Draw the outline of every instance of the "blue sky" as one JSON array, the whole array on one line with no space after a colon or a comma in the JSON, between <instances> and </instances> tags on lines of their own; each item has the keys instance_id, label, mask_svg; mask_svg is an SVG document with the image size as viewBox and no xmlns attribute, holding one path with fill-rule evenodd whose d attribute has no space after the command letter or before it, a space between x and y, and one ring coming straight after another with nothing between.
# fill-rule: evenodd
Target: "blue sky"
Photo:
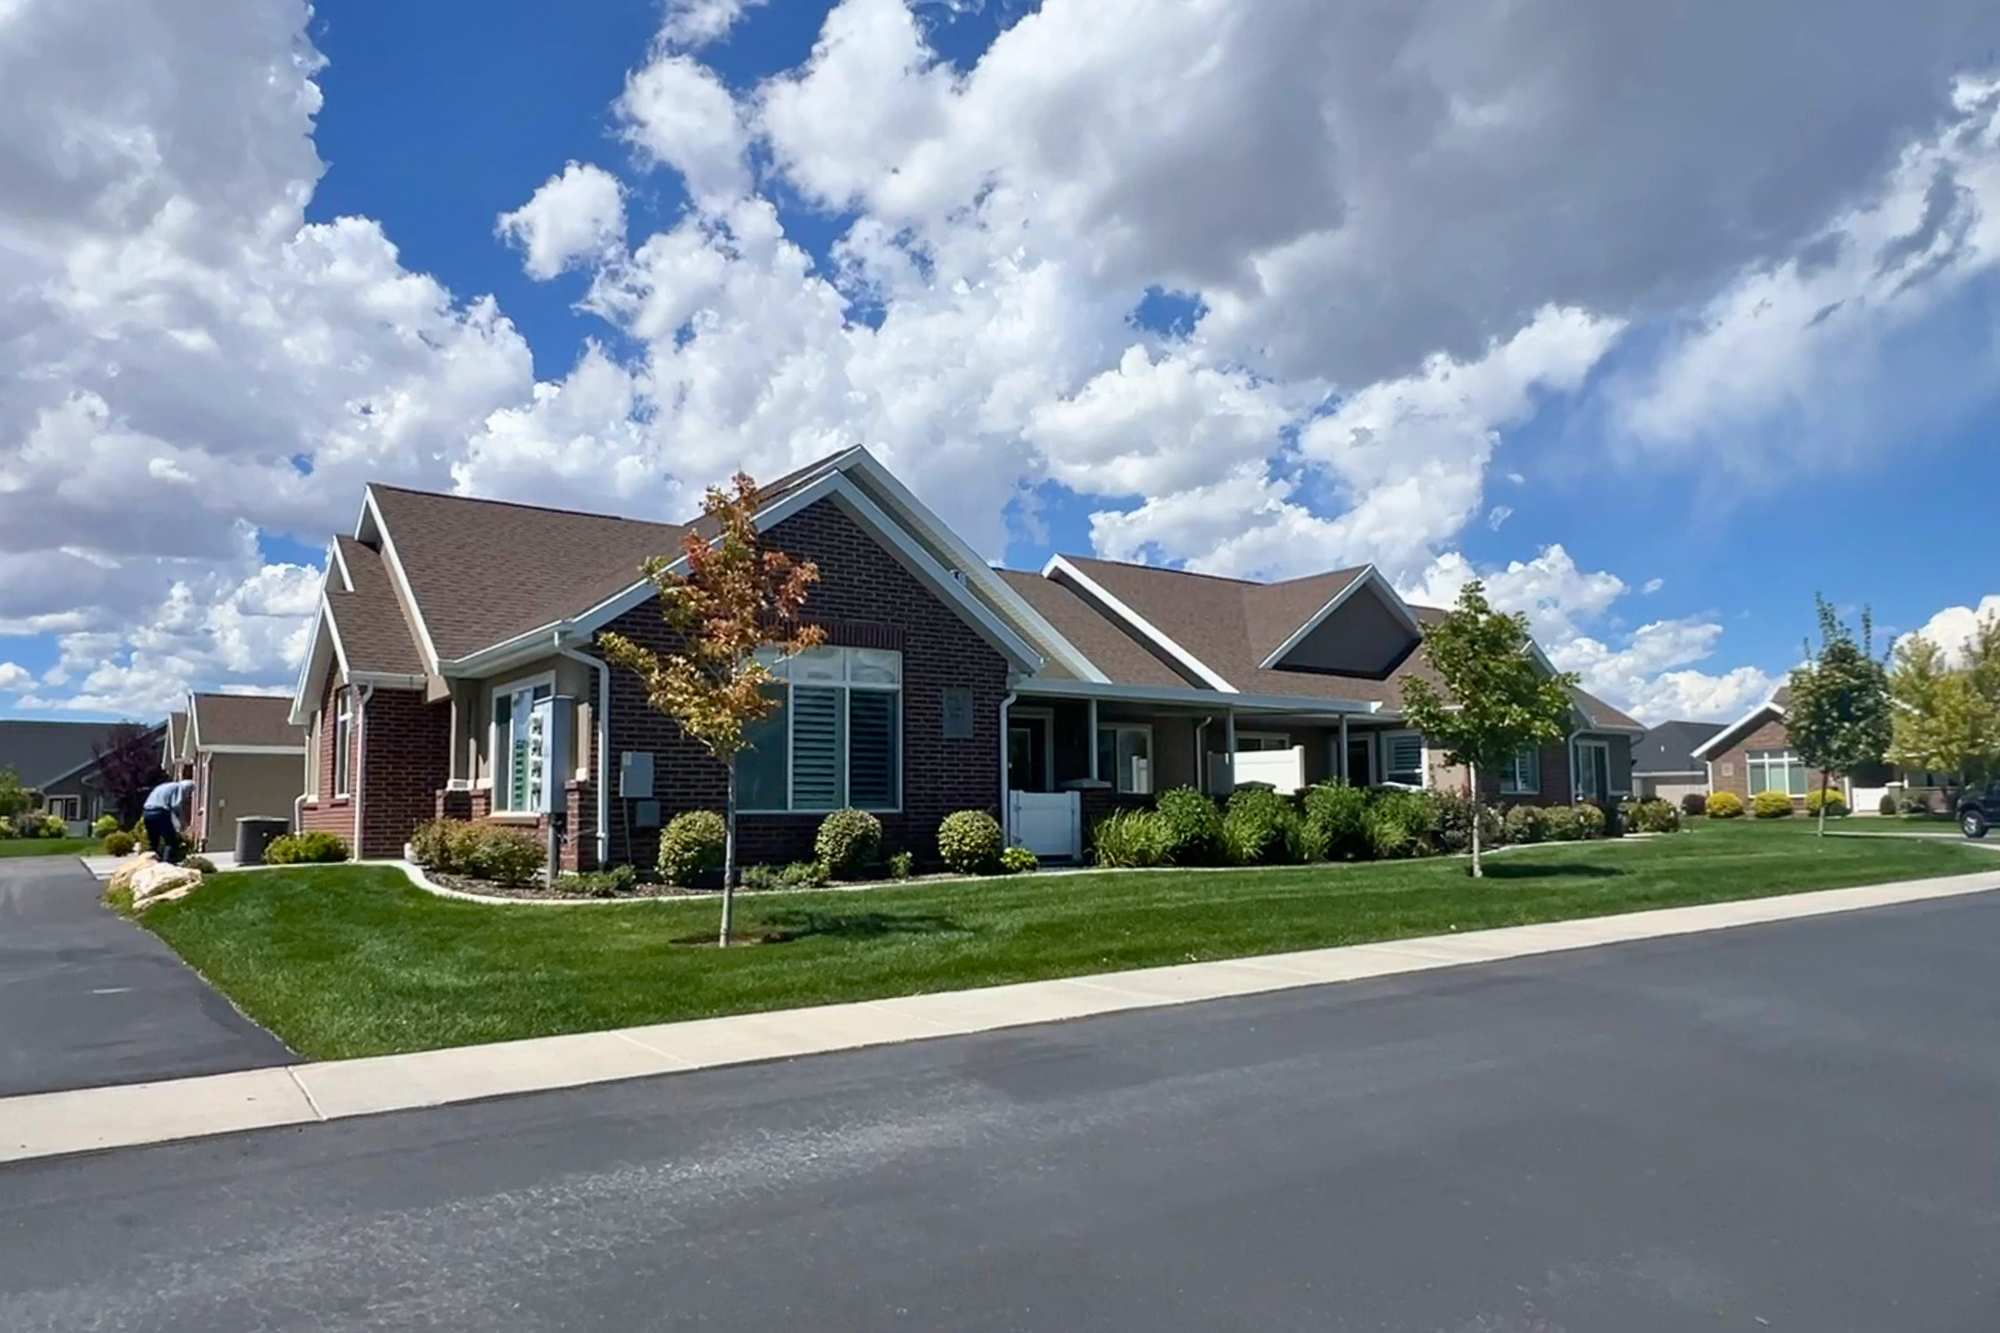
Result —
<instances>
[{"instance_id":1,"label":"blue sky","mask_svg":"<svg viewBox=\"0 0 2000 1333\"><path fill-rule=\"evenodd\" d=\"M1373 559L1410 595L1440 599L1477 573L1595 690L1646 716L1733 716L1795 660L1818 591L1896 631L1958 624L2000 588L1977 543L1999 513L1990 464L2000 383L2000 21L1981 4L1773 6L1749 20L1594 13L1551 34L1543 6L1276 4L1101 5L703 0L592 5L346 6L312 16L290 0L230 0L194 24L143 4L103 38L87 6L31 1L0 25L0 74L39 107L0 132L0 328L31 330L0 350L0 573L0 716L148 716L185 687L282 688L294 672L325 532L348 523L366 478L672 517L736 462L770 474L840 443L868 443L992 557L1031 567L1059 548L1265 578ZM1793 49L1808 14L1820 42Z\"/></svg>"}]
</instances>

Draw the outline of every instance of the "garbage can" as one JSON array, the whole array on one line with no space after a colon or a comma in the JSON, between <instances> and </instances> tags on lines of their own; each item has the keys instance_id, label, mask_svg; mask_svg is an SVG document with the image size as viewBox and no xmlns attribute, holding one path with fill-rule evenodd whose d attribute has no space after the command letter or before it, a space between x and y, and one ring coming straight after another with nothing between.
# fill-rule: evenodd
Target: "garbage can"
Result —
<instances>
[{"instance_id":1,"label":"garbage can","mask_svg":"<svg viewBox=\"0 0 2000 1333\"><path fill-rule=\"evenodd\" d=\"M240 867L264 864L266 850L274 839L288 831L289 820L282 817L266 817L253 816L238 818L235 846L236 864Z\"/></svg>"}]
</instances>

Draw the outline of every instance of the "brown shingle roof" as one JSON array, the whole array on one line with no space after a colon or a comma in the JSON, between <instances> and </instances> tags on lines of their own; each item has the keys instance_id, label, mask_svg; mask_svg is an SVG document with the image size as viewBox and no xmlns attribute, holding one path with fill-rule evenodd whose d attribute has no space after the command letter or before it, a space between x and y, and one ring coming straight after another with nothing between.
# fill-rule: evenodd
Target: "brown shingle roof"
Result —
<instances>
[{"instance_id":1,"label":"brown shingle roof","mask_svg":"<svg viewBox=\"0 0 2000 1333\"><path fill-rule=\"evenodd\" d=\"M1192 683L1068 587L1033 573L1003 569L995 572L1114 683L1156 686L1185 686Z\"/></svg>"},{"instance_id":2,"label":"brown shingle roof","mask_svg":"<svg viewBox=\"0 0 2000 1333\"><path fill-rule=\"evenodd\" d=\"M354 586L348 591L337 578L328 582L327 599L350 671L421 675L425 669L422 656L380 552L351 537L341 536L336 539L340 560Z\"/></svg>"},{"instance_id":3,"label":"brown shingle roof","mask_svg":"<svg viewBox=\"0 0 2000 1333\"><path fill-rule=\"evenodd\" d=\"M191 733L202 747L228 745L304 747L303 731L289 722L290 699L281 696L198 693L192 696Z\"/></svg>"},{"instance_id":4,"label":"brown shingle roof","mask_svg":"<svg viewBox=\"0 0 2000 1333\"><path fill-rule=\"evenodd\" d=\"M647 557L676 554L685 526L429 493L379 485L371 488L394 550L440 659L449 661L576 614L634 584Z\"/></svg>"}]
</instances>

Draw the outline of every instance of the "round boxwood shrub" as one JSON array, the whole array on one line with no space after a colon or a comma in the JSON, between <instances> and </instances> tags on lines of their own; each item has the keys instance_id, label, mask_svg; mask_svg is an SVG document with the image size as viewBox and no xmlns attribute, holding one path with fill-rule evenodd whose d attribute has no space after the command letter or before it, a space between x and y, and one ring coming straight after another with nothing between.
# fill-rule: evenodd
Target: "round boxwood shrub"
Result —
<instances>
[{"instance_id":1,"label":"round boxwood shrub","mask_svg":"<svg viewBox=\"0 0 2000 1333\"><path fill-rule=\"evenodd\" d=\"M1744 801L1733 792L1720 791L1711 794L1707 797L1704 805L1706 815L1711 818L1722 819L1731 819L1740 818L1745 812Z\"/></svg>"},{"instance_id":2,"label":"round boxwood shrub","mask_svg":"<svg viewBox=\"0 0 2000 1333\"><path fill-rule=\"evenodd\" d=\"M726 826L722 815L708 809L682 812L669 821L660 838L656 868L667 883L682 887L692 887L702 878L720 870L723 864L726 839Z\"/></svg>"},{"instance_id":3,"label":"round boxwood shrub","mask_svg":"<svg viewBox=\"0 0 2000 1333\"><path fill-rule=\"evenodd\" d=\"M1681 799L1680 810L1684 818L1698 817L1706 814L1708 797L1701 793L1688 793Z\"/></svg>"},{"instance_id":4,"label":"round boxwood shrub","mask_svg":"<svg viewBox=\"0 0 2000 1333\"><path fill-rule=\"evenodd\" d=\"M508 886L519 886L531 882L547 863L546 847L541 839L525 830L488 826L480 828L464 867L470 874Z\"/></svg>"},{"instance_id":5,"label":"round boxwood shrub","mask_svg":"<svg viewBox=\"0 0 2000 1333\"><path fill-rule=\"evenodd\" d=\"M103 838L120 831L119 823L116 817L108 814L99 816L93 823L92 828L93 837Z\"/></svg>"},{"instance_id":6,"label":"round boxwood shrub","mask_svg":"<svg viewBox=\"0 0 2000 1333\"><path fill-rule=\"evenodd\" d=\"M1844 794L1838 789L1829 788L1823 791L1815 787L1806 797L1806 810L1808 814L1819 815L1823 803L1826 815L1830 818L1843 817L1849 812Z\"/></svg>"},{"instance_id":7,"label":"round boxwood shrub","mask_svg":"<svg viewBox=\"0 0 2000 1333\"><path fill-rule=\"evenodd\" d=\"M1021 846L1009 846L1003 850L1000 860L1001 871L1010 874L1030 873L1040 868L1040 860L1033 851Z\"/></svg>"},{"instance_id":8,"label":"round boxwood shrub","mask_svg":"<svg viewBox=\"0 0 2000 1333\"><path fill-rule=\"evenodd\" d=\"M1212 799L1191 787L1180 787L1165 792L1158 798L1157 810L1164 861L1168 864L1190 866L1213 864L1219 859L1222 845L1222 814Z\"/></svg>"},{"instance_id":9,"label":"round boxwood shrub","mask_svg":"<svg viewBox=\"0 0 2000 1333\"><path fill-rule=\"evenodd\" d=\"M134 840L130 834L116 829L114 820L114 829L103 836L102 843L105 854L115 856L126 856L134 850Z\"/></svg>"},{"instance_id":10,"label":"round boxwood shrub","mask_svg":"<svg viewBox=\"0 0 2000 1333\"><path fill-rule=\"evenodd\" d=\"M1580 802L1573 806L1578 838L1585 839L1601 837L1606 833L1608 821L1604 809L1596 804L1587 802Z\"/></svg>"},{"instance_id":11,"label":"round boxwood shrub","mask_svg":"<svg viewBox=\"0 0 2000 1333\"><path fill-rule=\"evenodd\" d=\"M998 866L1003 846L1001 828L992 815L980 810L961 810L946 816L939 827L938 846L940 858L948 867L962 874L988 874Z\"/></svg>"},{"instance_id":12,"label":"round boxwood shrub","mask_svg":"<svg viewBox=\"0 0 2000 1333\"><path fill-rule=\"evenodd\" d=\"M1577 840L1584 836L1576 811L1576 807L1564 805L1547 808L1544 815L1545 840L1553 842Z\"/></svg>"},{"instance_id":13,"label":"round boxwood shrub","mask_svg":"<svg viewBox=\"0 0 2000 1333\"><path fill-rule=\"evenodd\" d=\"M59 816L52 814L40 817L38 833L41 838L58 839L68 836L68 822Z\"/></svg>"},{"instance_id":14,"label":"round boxwood shrub","mask_svg":"<svg viewBox=\"0 0 2000 1333\"><path fill-rule=\"evenodd\" d=\"M1232 863L1242 865L1284 864L1300 860L1301 826L1298 811L1286 797L1269 788L1247 787L1232 793L1222 819L1222 841L1226 855Z\"/></svg>"},{"instance_id":15,"label":"round boxwood shrub","mask_svg":"<svg viewBox=\"0 0 2000 1333\"><path fill-rule=\"evenodd\" d=\"M324 831L309 831L298 833L281 835L273 840L265 851L265 863L277 865L342 862L349 858L349 845L336 834Z\"/></svg>"},{"instance_id":16,"label":"round boxwood shrub","mask_svg":"<svg viewBox=\"0 0 2000 1333\"><path fill-rule=\"evenodd\" d=\"M882 840L882 825L875 815L853 808L831 811L820 824L814 843L816 857L834 880L858 878L877 861Z\"/></svg>"},{"instance_id":17,"label":"round boxwood shrub","mask_svg":"<svg viewBox=\"0 0 2000 1333\"><path fill-rule=\"evenodd\" d=\"M1530 844L1544 841L1549 836L1547 810L1537 805L1519 804L1508 809L1503 820L1507 842L1512 843Z\"/></svg>"},{"instance_id":18,"label":"round boxwood shrub","mask_svg":"<svg viewBox=\"0 0 2000 1333\"><path fill-rule=\"evenodd\" d=\"M1885 792L1879 801L1878 812L1883 816L1894 816L1898 811L1898 803L1894 793Z\"/></svg>"},{"instance_id":19,"label":"round boxwood shrub","mask_svg":"<svg viewBox=\"0 0 2000 1333\"><path fill-rule=\"evenodd\" d=\"M1784 792L1768 789L1756 794L1752 801L1752 812L1755 818L1762 820L1790 817L1794 813L1794 809L1791 798Z\"/></svg>"},{"instance_id":20,"label":"round boxwood shrub","mask_svg":"<svg viewBox=\"0 0 2000 1333\"><path fill-rule=\"evenodd\" d=\"M1678 832L1681 827L1681 816L1677 807L1662 799L1650 798L1636 803L1633 814L1633 831L1652 833L1667 833Z\"/></svg>"},{"instance_id":21,"label":"round boxwood shrub","mask_svg":"<svg viewBox=\"0 0 2000 1333\"><path fill-rule=\"evenodd\" d=\"M1371 850L1366 827L1367 794L1363 789L1346 784L1331 783L1309 786L1303 797L1303 823L1308 852L1316 859L1355 860L1368 856Z\"/></svg>"}]
</instances>

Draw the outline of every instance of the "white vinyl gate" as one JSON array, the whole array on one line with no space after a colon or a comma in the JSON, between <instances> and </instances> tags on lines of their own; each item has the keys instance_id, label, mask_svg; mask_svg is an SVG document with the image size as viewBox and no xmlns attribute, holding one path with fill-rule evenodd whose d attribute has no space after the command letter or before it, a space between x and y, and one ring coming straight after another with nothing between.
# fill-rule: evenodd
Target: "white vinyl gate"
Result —
<instances>
[{"instance_id":1,"label":"white vinyl gate","mask_svg":"<svg viewBox=\"0 0 2000 1333\"><path fill-rule=\"evenodd\" d=\"M1043 793L1009 790L1009 829L1013 843L1027 848L1042 857L1080 859L1083 850L1081 798L1077 791Z\"/></svg>"}]
</instances>

